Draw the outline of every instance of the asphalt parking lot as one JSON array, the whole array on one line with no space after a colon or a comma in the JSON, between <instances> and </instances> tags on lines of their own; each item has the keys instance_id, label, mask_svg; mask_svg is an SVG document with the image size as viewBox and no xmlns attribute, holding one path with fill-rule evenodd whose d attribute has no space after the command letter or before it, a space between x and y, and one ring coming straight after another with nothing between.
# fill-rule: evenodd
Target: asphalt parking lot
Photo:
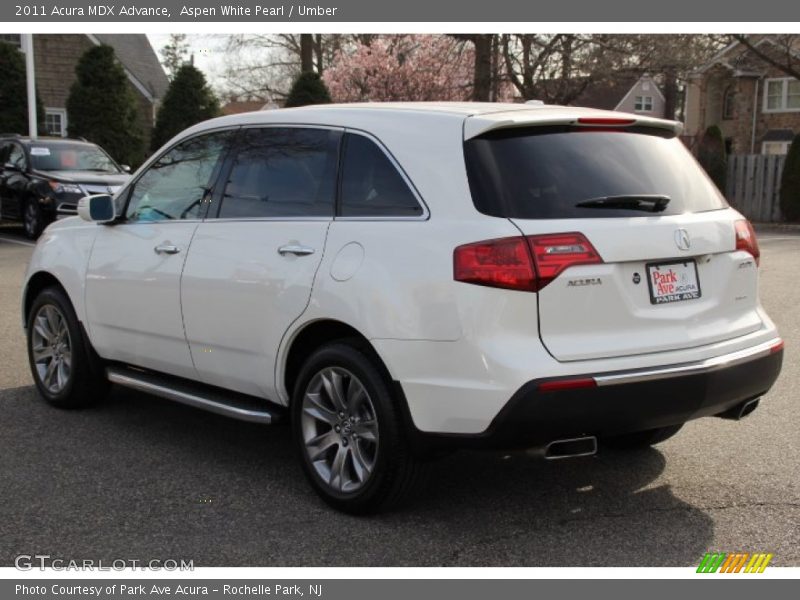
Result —
<instances>
[{"instance_id":1,"label":"asphalt parking lot","mask_svg":"<svg viewBox=\"0 0 800 600\"><path fill-rule=\"evenodd\" d=\"M15 227L0 231L0 565L10 567L18 554L46 554L65 559L190 559L200 566L691 566L709 550L774 553L773 566L800 566L800 364L800 286L798 282L800 232L770 230L762 233L761 294L786 343L783 375L755 413L740 423L709 418L689 423L679 435L656 448L633 453L605 453L591 458L543 462L525 456L460 452L433 465L430 482L411 507L374 518L354 518L333 512L313 495L290 451L288 427L241 423L126 390L116 389L107 402L93 409L69 412L52 409L37 397L28 369L19 315L20 284L32 250Z\"/></svg>"}]
</instances>

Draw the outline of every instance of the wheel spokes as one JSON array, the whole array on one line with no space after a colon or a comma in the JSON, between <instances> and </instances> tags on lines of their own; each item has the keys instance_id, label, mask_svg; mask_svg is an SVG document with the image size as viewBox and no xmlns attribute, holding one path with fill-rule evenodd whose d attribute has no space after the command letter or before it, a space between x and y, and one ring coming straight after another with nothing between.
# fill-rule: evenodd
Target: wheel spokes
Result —
<instances>
[{"instance_id":1,"label":"wheel spokes","mask_svg":"<svg viewBox=\"0 0 800 600\"><path fill-rule=\"evenodd\" d=\"M313 462L325 454L332 447L339 444L339 436L335 434L333 429L306 442L306 446L309 452L309 457Z\"/></svg>"},{"instance_id":2,"label":"wheel spokes","mask_svg":"<svg viewBox=\"0 0 800 600\"><path fill-rule=\"evenodd\" d=\"M321 398L319 393L314 393L308 392L305 397L308 403L303 407L303 412L311 416L317 420L329 424L331 426L338 422L338 417L336 413L323 405Z\"/></svg>"},{"instance_id":3,"label":"wheel spokes","mask_svg":"<svg viewBox=\"0 0 800 600\"><path fill-rule=\"evenodd\" d=\"M349 371L340 367L328 367L318 372L310 381L302 402L300 423L306 455L320 479L334 491L347 493L356 491L368 481L374 469L377 455L379 430L375 408L368 392L363 383Z\"/></svg>"},{"instance_id":4,"label":"wheel spokes","mask_svg":"<svg viewBox=\"0 0 800 600\"><path fill-rule=\"evenodd\" d=\"M337 447L337 451L330 469L330 473L328 483L333 487L341 491L343 490L345 483L344 479L345 475L346 460L348 452L346 448L341 445Z\"/></svg>"},{"instance_id":5,"label":"wheel spokes","mask_svg":"<svg viewBox=\"0 0 800 600\"><path fill-rule=\"evenodd\" d=\"M377 442L377 424L374 419L360 420L354 427L354 432L363 440L375 443Z\"/></svg>"}]
</instances>

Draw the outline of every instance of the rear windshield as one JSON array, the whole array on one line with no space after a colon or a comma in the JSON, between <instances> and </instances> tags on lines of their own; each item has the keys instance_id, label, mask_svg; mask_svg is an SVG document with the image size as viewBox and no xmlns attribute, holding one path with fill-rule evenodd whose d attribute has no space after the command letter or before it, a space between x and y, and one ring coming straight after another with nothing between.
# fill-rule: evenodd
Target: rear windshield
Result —
<instances>
[{"instance_id":1,"label":"rear windshield","mask_svg":"<svg viewBox=\"0 0 800 600\"><path fill-rule=\"evenodd\" d=\"M727 208L727 202L681 142L669 132L651 128L620 131L578 129L566 127L539 127L535 128L496 130L465 142L465 157L473 201L480 212L491 216L526 219L593 218L670 215ZM636 198L659 198L657 209L653 209L653 204L643 203L641 208L636 208Z\"/></svg>"}]
</instances>

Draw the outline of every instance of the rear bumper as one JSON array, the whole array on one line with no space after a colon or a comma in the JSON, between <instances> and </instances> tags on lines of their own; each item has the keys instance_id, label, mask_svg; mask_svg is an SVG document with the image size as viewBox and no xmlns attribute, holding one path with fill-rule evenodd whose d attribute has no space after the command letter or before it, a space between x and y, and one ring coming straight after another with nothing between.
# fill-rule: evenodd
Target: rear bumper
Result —
<instances>
[{"instance_id":1,"label":"rear bumper","mask_svg":"<svg viewBox=\"0 0 800 600\"><path fill-rule=\"evenodd\" d=\"M554 440L584 436L608 436L674 425L705 416L718 415L744 402L760 397L770 389L780 373L783 355L782 342L777 339L743 350L701 361L651 368L532 380L523 385L512 397L484 432L477 434L420 434L428 444L451 446L504 448L518 448L542 446Z\"/></svg>"}]
</instances>

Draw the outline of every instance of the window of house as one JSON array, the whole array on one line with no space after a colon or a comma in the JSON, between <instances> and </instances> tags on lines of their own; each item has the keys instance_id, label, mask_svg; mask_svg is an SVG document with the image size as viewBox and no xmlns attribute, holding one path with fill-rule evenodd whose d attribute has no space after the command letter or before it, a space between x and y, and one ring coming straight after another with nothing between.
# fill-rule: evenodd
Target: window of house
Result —
<instances>
[{"instance_id":1,"label":"window of house","mask_svg":"<svg viewBox=\"0 0 800 600\"><path fill-rule=\"evenodd\" d=\"M67 133L67 115L65 109L51 108L46 108L45 113L45 128L47 135L62 137L66 137Z\"/></svg>"},{"instance_id":2,"label":"window of house","mask_svg":"<svg viewBox=\"0 0 800 600\"><path fill-rule=\"evenodd\" d=\"M341 178L341 201L340 214L344 217L415 217L423 215L424 211L406 181L384 151L374 142L366 136L355 134L347 134Z\"/></svg>"},{"instance_id":3,"label":"window of house","mask_svg":"<svg viewBox=\"0 0 800 600\"><path fill-rule=\"evenodd\" d=\"M338 157L338 143L341 136L340 131L312 128L270 127L248 130L244 132L226 184L219 214L220 218L274 218L333 217L336 189L336 173Z\"/></svg>"},{"instance_id":4,"label":"window of house","mask_svg":"<svg viewBox=\"0 0 800 600\"><path fill-rule=\"evenodd\" d=\"M762 142L762 154L769 155L784 155L788 153L790 142Z\"/></svg>"},{"instance_id":5,"label":"window of house","mask_svg":"<svg viewBox=\"0 0 800 600\"><path fill-rule=\"evenodd\" d=\"M791 78L766 79L765 87L764 112L794 111L800 111L800 80Z\"/></svg>"},{"instance_id":6,"label":"window of house","mask_svg":"<svg viewBox=\"0 0 800 600\"><path fill-rule=\"evenodd\" d=\"M649 112L653 110L653 96L635 96L634 111Z\"/></svg>"},{"instance_id":7,"label":"window of house","mask_svg":"<svg viewBox=\"0 0 800 600\"><path fill-rule=\"evenodd\" d=\"M730 120L735 118L735 102L736 92L732 85L726 89L723 98L723 102L722 113L723 119Z\"/></svg>"},{"instance_id":8,"label":"window of house","mask_svg":"<svg viewBox=\"0 0 800 600\"><path fill-rule=\"evenodd\" d=\"M21 34L0 34L0 42L8 43L18 48L21 48Z\"/></svg>"}]
</instances>

